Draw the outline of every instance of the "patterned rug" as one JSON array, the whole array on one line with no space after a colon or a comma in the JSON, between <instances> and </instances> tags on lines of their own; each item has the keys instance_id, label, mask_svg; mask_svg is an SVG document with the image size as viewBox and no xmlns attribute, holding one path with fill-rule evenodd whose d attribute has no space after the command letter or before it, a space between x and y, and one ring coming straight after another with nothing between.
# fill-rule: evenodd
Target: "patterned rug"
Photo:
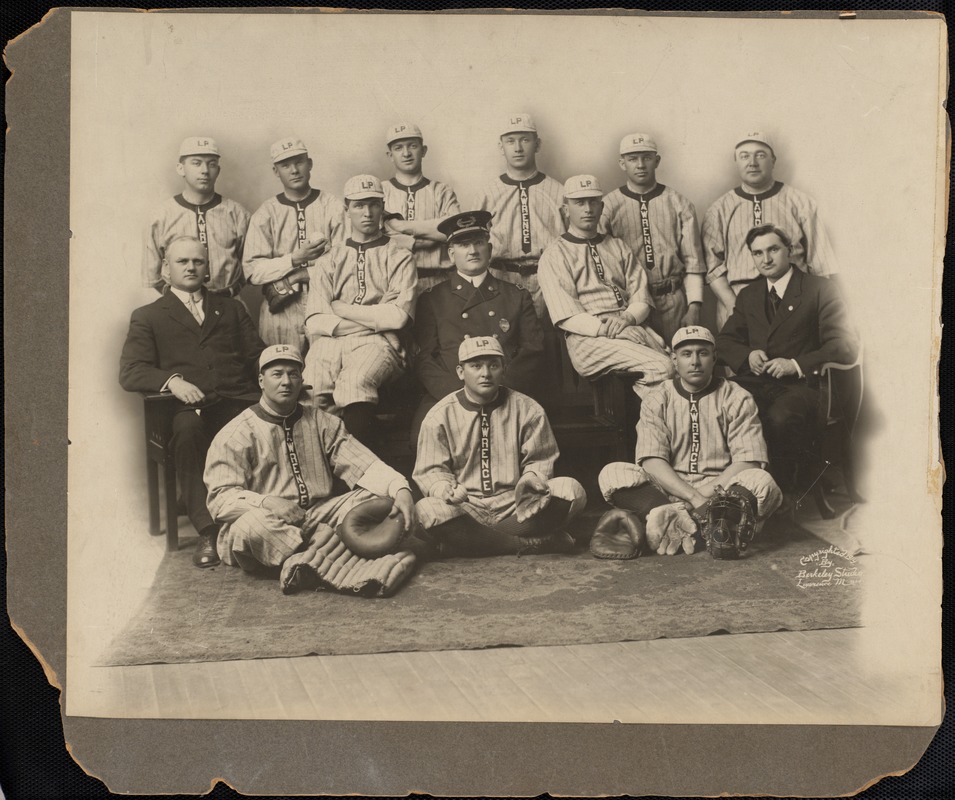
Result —
<instances>
[{"instance_id":1,"label":"patterned rug","mask_svg":"<svg viewBox=\"0 0 955 800\"><path fill-rule=\"evenodd\" d=\"M450 560L427 563L391 598L369 599L318 592L283 596L276 580L250 576L234 568L194 569L189 548L165 556L147 602L109 649L103 665L128 665L340 654L467 649L507 646L562 645L700 636L710 634L857 627L863 564L840 549L805 532L781 541L767 540L752 548L748 557L737 562L713 560L706 552L668 557L653 555L626 562L600 561L581 548L576 554Z\"/></svg>"}]
</instances>

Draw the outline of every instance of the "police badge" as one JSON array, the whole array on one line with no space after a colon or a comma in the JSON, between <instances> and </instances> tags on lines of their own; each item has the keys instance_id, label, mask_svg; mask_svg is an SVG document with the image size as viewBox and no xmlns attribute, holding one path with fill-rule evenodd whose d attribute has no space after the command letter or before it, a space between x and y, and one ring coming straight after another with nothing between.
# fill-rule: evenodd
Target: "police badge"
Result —
<instances>
[{"instance_id":1,"label":"police badge","mask_svg":"<svg viewBox=\"0 0 955 800\"><path fill-rule=\"evenodd\" d=\"M503 333L507 333L510 328L510 324L507 319L503 317L499 319L499 325Z\"/></svg>"}]
</instances>

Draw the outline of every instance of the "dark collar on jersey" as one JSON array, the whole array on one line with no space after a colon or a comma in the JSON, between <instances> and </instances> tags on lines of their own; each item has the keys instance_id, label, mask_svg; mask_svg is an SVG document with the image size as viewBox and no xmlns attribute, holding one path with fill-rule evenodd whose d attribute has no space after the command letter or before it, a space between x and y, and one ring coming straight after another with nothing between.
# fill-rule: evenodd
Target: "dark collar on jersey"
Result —
<instances>
[{"instance_id":1,"label":"dark collar on jersey","mask_svg":"<svg viewBox=\"0 0 955 800\"><path fill-rule=\"evenodd\" d=\"M779 193L784 185L781 181L776 181L771 188L764 192L757 194L745 191L743 187L736 187L735 192L740 197L751 201L758 200L762 201L771 197Z\"/></svg>"},{"instance_id":2,"label":"dark collar on jersey","mask_svg":"<svg viewBox=\"0 0 955 800\"><path fill-rule=\"evenodd\" d=\"M389 237L383 233L379 238L368 242L359 243L350 238L346 239L346 245L355 249L364 249L365 251L374 248L388 245L390 241Z\"/></svg>"},{"instance_id":3,"label":"dark collar on jersey","mask_svg":"<svg viewBox=\"0 0 955 800\"><path fill-rule=\"evenodd\" d=\"M599 233L590 239L584 239L576 236L568 232L564 232L560 237L567 241L578 244L585 244L596 245L600 243L604 240L605 236Z\"/></svg>"},{"instance_id":4,"label":"dark collar on jersey","mask_svg":"<svg viewBox=\"0 0 955 800\"><path fill-rule=\"evenodd\" d=\"M501 406L506 402L509 394L509 390L506 386L501 386L495 399L486 405L477 404L471 401L467 396L463 388L456 393L456 398L461 406L470 411L478 412L483 409L488 412Z\"/></svg>"},{"instance_id":5,"label":"dark collar on jersey","mask_svg":"<svg viewBox=\"0 0 955 800\"><path fill-rule=\"evenodd\" d=\"M309 195L303 199L298 201L291 200L283 193L278 194L276 198L278 202L284 205L292 207L306 207L319 198L321 191L312 187L309 187Z\"/></svg>"},{"instance_id":6,"label":"dark collar on jersey","mask_svg":"<svg viewBox=\"0 0 955 800\"><path fill-rule=\"evenodd\" d=\"M303 406L297 405L294 411L286 417L276 416L267 411L260 403L257 403L251 407L253 413L265 422L281 426L287 421L289 425L294 425L303 415Z\"/></svg>"},{"instance_id":7,"label":"dark collar on jersey","mask_svg":"<svg viewBox=\"0 0 955 800\"><path fill-rule=\"evenodd\" d=\"M416 192L421 189L430 184L430 180L424 176L420 181L412 185L406 185L399 182L396 177L392 177L389 181L397 190L408 192Z\"/></svg>"},{"instance_id":8,"label":"dark collar on jersey","mask_svg":"<svg viewBox=\"0 0 955 800\"><path fill-rule=\"evenodd\" d=\"M175 195L174 199L178 204L187 209L192 210L201 209L199 210L205 211L218 206L222 201L221 195L215 193L210 201L204 204L192 204L185 200L182 194Z\"/></svg>"},{"instance_id":9,"label":"dark collar on jersey","mask_svg":"<svg viewBox=\"0 0 955 800\"><path fill-rule=\"evenodd\" d=\"M724 378L713 376L707 387L700 391L691 393L686 390L683 386L680 378L677 376L672 379L675 388L678 394L688 400L698 399L715 391L724 383Z\"/></svg>"},{"instance_id":10,"label":"dark collar on jersey","mask_svg":"<svg viewBox=\"0 0 955 800\"><path fill-rule=\"evenodd\" d=\"M626 184L620 187L621 193L630 198L639 201L648 201L660 196L666 188L664 184L657 183L655 187L649 192L642 195L635 192Z\"/></svg>"},{"instance_id":11,"label":"dark collar on jersey","mask_svg":"<svg viewBox=\"0 0 955 800\"><path fill-rule=\"evenodd\" d=\"M543 172L538 172L536 175L528 179L520 181L512 178L505 173L500 175L500 180L507 185L516 186L522 185L526 186L530 186L538 184L544 181L547 177Z\"/></svg>"}]
</instances>

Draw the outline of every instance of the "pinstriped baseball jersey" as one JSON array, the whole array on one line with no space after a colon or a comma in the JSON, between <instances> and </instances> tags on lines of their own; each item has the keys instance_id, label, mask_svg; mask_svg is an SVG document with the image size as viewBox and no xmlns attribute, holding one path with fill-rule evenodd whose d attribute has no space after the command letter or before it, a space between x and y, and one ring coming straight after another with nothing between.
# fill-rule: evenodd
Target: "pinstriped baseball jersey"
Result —
<instances>
[{"instance_id":1,"label":"pinstriped baseball jersey","mask_svg":"<svg viewBox=\"0 0 955 800\"><path fill-rule=\"evenodd\" d=\"M387 496L394 481L405 482L401 475L380 461L373 453L347 433L341 420L314 407L299 407L288 418L278 417L256 404L239 415L220 430L210 446L203 478L208 490L208 507L214 519L231 524L248 510L260 507L265 497L275 496L309 507L321 504L333 494L333 477L340 477L351 487L359 486L381 496Z\"/></svg>"},{"instance_id":2,"label":"pinstriped baseball jersey","mask_svg":"<svg viewBox=\"0 0 955 800\"><path fill-rule=\"evenodd\" d=\"M658 183L653 190L644 195L636 194L626 184L604 196L604 208L601 220L601 231L621 239L633 250L640 264L647 270L652 285L671 277L681 277L686 273L704 274L706 270L695 209L687 199L671 188Z\"/></svg>"},{"instance_id":3,"label":"pinstriped baseball jersey","mask_svg":"<svg viewBox=\"0 0 955 800\"><path fill-rule=\"evenodd\" d=\"M405 186L393 178L382 183L385 197L384 201L386 213L399 215L403 219L409 221L429 220L459 213L460 208L454 191L446 184L424 178L413 186ZM426 269L447 268L450 264L445 245L437 242L431 242L418 239L415 244L414 257L415 266L419 270Z\"/></svg>"},{"instance_id":4,"label":"pinstriped baseball jersey","mask_svg":"<svg viewBox=\"0 0 955 800\"><path fill-rule=\"evenodd\" d=\"M280 194L265 201L252 215L246 239L243 261L244 274L250 283L260 285L276 281L293 271L290 254L304 240L325 237L332 246L343 239L344 205L342 200L323 191L312 189L310 195L302 201L292 201Z\"/></svg>"},{"instance_id":5,"label":"pinstriped baseball jersey","mask_svg":"<svg viewBox=\"0 0 955 800\"><path fill-rule=\"evenodd\" d=\"M161 276L163 258L168 243L180 236L194 236L207 246L209 262L209 289L225 289L238 282L244 282L242 268L243 247L250 218L249 212L236 202L216 194L210 202L199 206L190 204L179 194L166 200L159 208L146 233L142 272L143 286L160 289L164 282Z\"/></svg>"},{"instance_id":6,"label":"pinstriped baseball jersey","mask_svg":"<svg viewBox=\"0 0 955 800\"><path fill-rule=\"evenodd\" d=\"M639 264L630 248L617 238L600 234L589 240L581 239L569 233L565 233L550 244L541 256L538 273L541 289L550 316L555 325L579 313L597 314L620 311L636 302L644 303L652 308L653 304L647 289L647 273Z\"/></svg>"},{"instance_id":7,"label":"pinstriped baseball jersey","mask_svg":"<svg viewBox=\"0 0 955 800\"><path fill-rule=\"evenodd\" d=\"M838 269L827 233L819 220L815 201L807 195L778 181L768 190L755 196L738 187L724 194L707 210L702 223L702 238L707 267L707 283L724 274L730 282L745 281L759 277L752 256L745 244L745 238L750 229L761 224L772 224L784 230L790 236L793 247L791 261L804 271L824 277L836 274Z\"/></svg>"},{"instance_id":8,"label":"pinstriped baseball jersey","mask_svg":"<svg viewBox=\"0 0 955 800\"><path fill-rule=\"evenodd\" d=\"M319 521L334 527L354 505L374 495L388 496L408 482L347 433L342 422L314 407L299 407L288 418L277 417L258 404L239 415L220 431L210 446L204 478L208 491L208 506L213 518L224 523L218 539L218 551L223 562L249 569L259 564L278 566L301 546L304 536L301 528L313 529ZM269 495L292 501L308 509L304 526L288 525L261 505ZM356 490L332 498L333 476L338 476Z\"/></svg>"},{"instance_id":9,"label":"pinstriped baseball jersey","mask_svg":"<svg viewBox=\"0 0 955 800\"><path fill-rule=\"evenodd\" d=\"M687 392L678 377L661 385L644 398L637 429L636 464L650 457L658 457L667 461L676 472L682 475L718 475L733 462L750 461L765 465L768 461L768 454L754 398L733 382L714 377L707 389L699 392Z\"/></svg>"},{"instance_id":10,"label":"pinstriped baseball jersey","mask_svg":"<svg viewBox=\"0 0 955 800\"><path fill-rule=\"evenodd\" d=\"M319 259L310 271L312 280L305 304L305 319L314 314L332 314L331 302L337 300L360 305L371 306L380 304L387 293L397 292L397 297L388 302L413 318L416 276L411 252L396 245L384 235L372 242L359 243L349 238L344 244L335 245Z\"/></svg>"},{"instance_id":11,"label":"pinstriped baseball jersey","mask_svg":"<svg viewBox=\"0 0 955 800\"><path fill-rule=\"evenodd\" d=\"M491 235L494 257L507 259L538 258L546 246L565 230L560 211L563 192L562 184L539 171L534 177L524 181L514 180L504 173L487 185L476 197L473 208L492 212Z\"/></svg>"},{"instance_id":12,"label":"pinstriped baseball jersey","mask_svg":"<svg viewBox=\"0 0 955 800\"><path fill-rule=\"evenodd\" d=\"M546 481L553 477L554 465L559 454L556 441L544 411L540 405L526 395L501 387L497 399L483 406L470 401L463 390L447 395L431 409L423 421L418 441L414 479L426 497L437 483L445 481L463 485L471 496L485 498L513 492L519 478L526 472L534 472Z\"/></svg>"}]
</instances>

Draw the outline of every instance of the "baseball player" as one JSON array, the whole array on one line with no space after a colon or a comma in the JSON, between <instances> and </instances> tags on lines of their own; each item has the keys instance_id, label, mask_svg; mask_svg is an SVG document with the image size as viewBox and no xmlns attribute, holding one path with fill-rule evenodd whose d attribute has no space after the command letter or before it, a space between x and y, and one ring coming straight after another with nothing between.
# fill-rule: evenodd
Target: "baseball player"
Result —
<instances>
[{"instance_id":1,"label":"baseball player","mask_svg":"<svg viewBox=\"0 0 955 800\"><path fill-rule=\"evenodd\" d=\"M603 206L601 188L593 175L579 175L568 179L563 188L564 207L570 229L545 249L540 262L540 284L551 320L566 334L567 350L574 367L581 376L592 377L614 372L636 375L634 390L640 397L652 386L671 377L673 366L660 337L644 325L653 307L647 284L647 272L641 267L629 246L619 239L597 232Z\"/></svg>"},{"instance_id":2,"label":"baseball player","mask_svg":"<svg viewBox=\"0 0 955 800\"><path fill-rule=\"evenodd\" d=\"M573 548L573 539L561 528L586 505L586 494L576 479L552 476L559 449L542 407L531 398L502 386L505 368L503 347L495 337L470 337L460 343L458 372L464 388L443 398L427 415L422 425L413 477L425 497L416 504L418 519L425 530L417 535L433 547L432 555L488 555L529 552L566 551Z\"/></svg>"},{"instance_id":3,"label":"baseball player","mask_svg":"<svg viewBox=\"0 0 955 800\"><path fill-rule=\"evenodd\" d=\"M343 204L339 198L309 186L313 163L303 142L293 136L275 142L270 149L273 171L282 183L283 192L265 201L251 217L242 266L249 283L263 286L264 301L259 317L259 327L262 338L267 344L294 343L304 354L309 346L304 327L305 298L308 292L308 268L331 245L339 243L343 237Z\"/></svg>"},{"instance_id":4,"label":"baseball player","mask_svg":"<svg viewBox=\"0 0 955 800\"><path fill-rule=\"evenodd\" d=\"M600 230L621 239L632 248L640 264L647 270L653 306L647 323L668 342L682 325L698 325L702 306L705 269L699 230L693 205L680 193L656 181L656 171L661 159L656 142L646 133L633 133L622 138L620 145L619 167L628 176L625 185L606 194Z\"/></svg>"},{"instance_id":5,"label":"baseball player","mask_svg":"<svg viewBox=\"0 0 955 800\"><path fill-rule=\"evenodd\" d=\"M363 576L382 583L404 579L415 559L407 552L388 555L370 562L347 551L333 530L353 507L377 496L393 498L392 517L400 516L407 531L415 524L414 505L408 482L347 433L341 421L313 406L304 407L298 402L303 386L302 369L305 362L294 345L267 346L259 358L258 381L263 393L259 402L235 418L217 434L210 447L204 474L210 514L222 525L218 541L218 553L223 562L250 572L283 566L288 558L308 545L312 549L321 548L326 557L319 570L320 583L338 589L359 590ZM335 476L344 480L353 490L337 496L332 492Z\"/></svg>"},{"instance_id":6,"label":"baseball player","mask_svg":"<svg viewBox=\"0 0 955 800\"><path fill-rule=\"evenodd\" d=\"M681 328L673 337L672 346L676 377L659 386L643 400L637 431L636 463L615 462L604 466L597 482L605 499L616 508L636 515L640 530L646 524L646 535L652 549L671 555L682 549L692 554L696 544L693 530L683 537L672 531L654 530L654 509L678 502L688 510L701 508L721 488L740 486L756 497L758 519L765 519L777 509L782 499L780 489L766 470L768 454L753 396L733 382L713 375L716 358L715 340L709 330L699 325ZM591 551L600 558L629 558L638 554L624 532L604 525L602 520L591 542ZM604 516L620 518L613 511Z\"/></svg>"},{"instance_id":7,"label":"baseball player","mask_svg":"<svg viewBox=\"0 0 955 800\"><path fill-rule=\"evenodd\" d=\"M412 253L391 241L381 229L384 193L380 181L372 175L358 175L348 180L345 186L346 213L352 227L352 236L344 243L335 245L309 270L310 288L305 307L305 324L311 347L306 358L305 376L326 408L339 410L350 433L366 445L373 441L379 386L400 375L405 366L405 354L397 333L413 319L416 279Z\"/></svg>"},{"instance_id":8,"label":"baseball player","mask_svg":"<svg viewBox=\"0 0 955 800\"><path fill-rule=\"evenodd\" d=\"M540 318L546 313L537 278L538 263L544 248L565 230L560 213L562 187L559 182L537 170L536 157L541 147L536 125L528 113L511 114L501 128L499 146L506 163L506 172L487 185L477 197L472 207L491 212L493 216L492 241L495 257L491 265L491 272L507 282L528 287L537 313Z\"/></svg>"},{"instance_id":9,"label":"baseball player","mask_svg":"<svg viewBox=\"0 0 955 800\"><path fill-rule=\"evenodd\" d=\"M397 123L387 130L387 155L395 166L396 174L389 180L384 182L386 231L414 237L413 251L419 291L425 290L446 279L449 273L449 264L443 245L446 236L438 230L438 224L445 218L459 212L459 205L454 192L448 185L423 177L422 162L428 151L418 126L411 123Z\"/></svg>"},{"instance_id":10,"label":"baseball player","mask_svg":"<svg viewBox=\"0 0 955 800\"><path fill-rule=\"evenodd\" d=\"M166 250L171 241L182 236L196 237L207 250L209 267L207 289L216 294L235 298L243 287L242 254L250 214L239 204L215 192L215 185L220 172L220 152L217 142L209 136L187 137L180 146L177 172L183 180L183 192L166 200L157 211L147 230L142 268L143 284L163 292L168 285L162 276L162 266Z\"/></svg>"},{"instance_id":11,"label":"baseball player","mask_svg":"<svg viewBox=\"0 0 955 800\"><path fill-rule=\"evenodd\" d=\"M490 212L474 211L453 215L438 226L448 242L448 249L455 266L452 278L422 293L417 302L414 330L418 353L415 363L416 373L426 391L412 425L413 441L417 441L421 421L429 409L448 394L462 388L457 372L459 346L466 337L493 336L501 343L507 360L505 383L512 389L534 396L542 390L543 334L529 294L526 290L491 276L488 272L492 251L490 240Z\"/></svg>"},{"instance_id":12,"label":"baseball player","mask_svg":"<svg viewBox=\"0 0 955 800\"><path fill-rule=\"evenodd\" d=\"M742 182L740 186L724 194L712 204L705 214L702 225L702 238L707 267L707 281L718 299L717 319L719 328L726 322L735 305L736 296L744 286L760 278L744 240L750 229L766 224L773 224L784 230L793 244L792 262L802 271L826 278L839 272L826 231L819 219L815 201L807 195L773 178L776 159L775 149L765 133L756 131L744 134L737 142L734 157Z\"/></svg>"}]
</instances>

